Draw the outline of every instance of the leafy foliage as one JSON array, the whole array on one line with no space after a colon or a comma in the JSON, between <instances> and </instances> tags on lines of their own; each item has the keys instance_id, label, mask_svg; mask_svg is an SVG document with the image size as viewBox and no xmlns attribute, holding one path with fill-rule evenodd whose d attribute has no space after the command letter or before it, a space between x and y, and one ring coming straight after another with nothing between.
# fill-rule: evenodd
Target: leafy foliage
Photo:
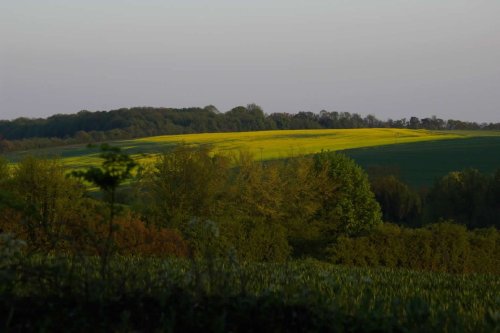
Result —
<instances>
[{"instance_id":1,"label":"leafy foliage","mask_svg":"<svg viewBox=\"0 0 500 333\"><path fill-rule=\"evenodd\" d=\"M219 215L223 207L220 198L225 189L227 174L229 167L229 159L222 155L211 156L211 149L207 146L197 148L182 145L169 152L160 155L154 164L144 172L142 181L139 185L139 190L142 208L146 207L150 209L145 215L154 224L178 228L182 228L192 217L208 219Z\"/></svg>"},{"instance_id":2,"label":"leafy foliage","mask_svg":"<svg viewBox=\"0 0 500 333\"><path fill-rule=\"evenodd\" d=\"M15 225L10 221L4 221L5 227L10 226L12 232L17 233L28 241L30 249L44 248L46 250L55 250L61 242L69 221L75 219L79 214L79 203L84 193L82 187L75 181L67 178L64 173L64 169L59 160L38 159L31 157L27 157L13 168L12 176L7 183L6 187L14 196L5 209L7 213L5 217L16 217L12 210L18 211L19 224Z\"/></svg>"},{"instance_id":3,"label":"leafy foliage","mask_svg":"<svg viewBox=\"0 0 500 333\"><path fill-rule=\"evenodd\" d=\"M378 177L371 181L371 187L377 201L380 204L383 216L383 220L389 222L410 225L415 223L414 221L419 217L422 212L422 202L419 194L393 175L388 176Z\"/></svg>"},{"instance_id":4,"label":"leafy foliage","mask_svg":"<svg viewBox=\"0 0 500 333\"><path fill-rule=\"evenodd\" d=\"M319 156L268 162L256 161L250 153L242 151L237 155L215 153L208 147L201 148L182 146L164 154L144 174L138 190L141 209L146 219L158 225L180 229L194 245L197 241L187 234L187 227L194 218L199 223L210 221L215 224L220 232L219 246L227 251L235 250L240 258L249 258L263 260L283 260L290 252L289 240L302 249L296 252L297 256L309 253L320 256L326 245L340 235L350 235L369 230L380 221L379 208L371 192L366 174L348 158L331 153L324 153Z\"/></svg>"},{"instance_id":5,"label":"leafy foliage","mask_svg":"<svg viewBox=\"0 0 500 333\"><path fill-rule=\"evenodd\" d=\"M343 155L330 152L323 152L314 156L317 171L327 167L329 179L334 192L334 197L332 198L321 196L319 200L323 200L323 208L320 214L328 223L326 232L335 235L341 234L350 235L354 235L368 231L381 222L381 217L380 208L371 191L367 175L353 160Z\"/></svg>"},{"instance_id":6,"label":"leafy foliage","mask_svg":"<svg viewBox=\"0 0 500 333\"><path fill-rule=\"evenodd\" d=\"M109 216L107 220L107 235L104 241L104 245L99 253L101 258L101 273L104 278L107 274L110 257L115 253L115 238L114 240L115 226L114 222L116 211L116 192L118 187L126 180L131 177L131 171L138 165L126 154L122 154L119 147L111 147L108 145L104 144L100 146L102 153L98 156L103 159L102 167L91 167L85 171L73 171L71 175L78 178L81 178L99 187L105 193L109 206Z\"/></svg>"},{"instance_id":7,"label":"leafy foliage","mask_svg":"<svg viewBox=\"0 0 500 333\"><path fill-rule=\"evenodd\" d=\"M106 193L110 195L114 193L119 185L129 178L131 177L131 172L138 164L129 156L127 154L121 153L121 149L117 147L112 147L106 144L102 144L99 156L103 161L101 167L92 166L85 171L74 171L71 173L74 177L81 178L97 186Z\"/></svg>"},{"instance_id":8,"label":"leafy foliage","mask_svg":"<svg viewBox=\"0 0 500 333\"><path fill-rule=\"evenodd\" d=\"M329 249L329 258L332 263L356 266L368 266L375 267L379 266L411 269L416 270L441 271L456 273L489 273L500 274L500 234L495 228L467 231L464 226L448 223L430 224L424 228L414 229L403 228L389 224L383 224L367 235L353 238L341 237Z\"/></svg>"},{"instance_id":9,"label":"leafy foliage","mask_svg":"<svg viewBox=\"0 0 500 333\"><path fill-rule=\"evenodd\" d=\"M500 202L500 196L498 196L498 170L495 176L480 173L477 169L469 169L458 172L451 172L436 182L429 192L427 203L427 212L430 219L436 220L440 218L451 219L458 223L466 225L471 228L477 228L491 226L500 227L500 215L498 214L498 209Z\"/></svg>"}]
</instances>

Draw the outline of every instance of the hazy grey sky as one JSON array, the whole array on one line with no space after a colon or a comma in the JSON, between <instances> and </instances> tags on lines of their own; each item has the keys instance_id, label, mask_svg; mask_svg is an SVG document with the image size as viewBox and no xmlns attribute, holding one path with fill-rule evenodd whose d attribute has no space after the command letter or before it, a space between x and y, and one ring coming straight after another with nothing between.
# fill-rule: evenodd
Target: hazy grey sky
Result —
<instances>
[{"instance_id":1,"label":"hazy grey sky","mask_svg":"<svg viewBox=\"0 0 500 333\"><path fill-rule=\"evenodd\" d=\"M223 111L253 102L262 106L267 113L330 110L357 112L365 115L371 113L382 119L436 115L444 118L500 122L500 0L171 0L0 0L0 119L10 119L22 116L43 117L58 113L72 113L82 110L107 110L121 107L142 106L186 107L213 104Z\"/></svg>"}]
</instances>

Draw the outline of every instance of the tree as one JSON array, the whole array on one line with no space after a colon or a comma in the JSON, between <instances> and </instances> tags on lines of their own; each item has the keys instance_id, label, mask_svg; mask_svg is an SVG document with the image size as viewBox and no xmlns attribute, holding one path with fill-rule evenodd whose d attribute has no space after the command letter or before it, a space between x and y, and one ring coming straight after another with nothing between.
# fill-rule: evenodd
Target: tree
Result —
<instances>
[{"instance_id":1,"label":"tree","mask_svg":"<svg viewBox=\"0 0 500 333\"><path fill-rule=\"evenodd\" d=\"M115 229L114 220L116 212L116 192L119 186L125 181L131 177L131 172L138 164L129 156L121 152L120 148L102 144L99 157L103 159L101 167L96 167L92 166L85 171L73 171L72 176L83 179L97 186L104 194L109 207L109 214L107 219L108 227L108 231L101 254L101 275L104 279L107 275L109 261L113 248L113 236Z\"/></svg>"},{"instance_id":2,"label":"tree","mask_svg":"<svg viewBox=\"0 0 500 333\"><path fill-rule=\"evenodd\" d=\"M53 250L58 246L69 223L78 213L78 205L83 195L82 189L76 181L66 178L64 168L60 160L48 159L39 159L30 156L19 162L13 170L12 182L10 186L17 204L16 209L22 211L24 218L24 223L21 227L26 233L28 244L33 249L49 251Z\"/></svg>"},{"instance_id":3,"label":"tree","mask_svg":"<svg viewBox=\"0 0 500 333\"><path fill-rule=\"evenodd\" d=\"M292 245L295 256L321 256L324 246L323 234L325 221L321 220L321 214L324 202L332 200L336 194L336 188L331 185L329 178L329 171L327 165L322 169L317 169L314 159L310 156L304 156L291 158L284 160L280 169L280 183L276 186L280 189L281 199L281 205L280 209L282 221L281 223L287 230L289 242Z\"/></svg>"},{"instance_id":4,"label":"tree","mask_svg":"<svg viewBox=\"0 0 500 333\"><path fill-rule=\"evenodd\" d=\"M333 190L333 195L329 196L319 196L318 200L322 201L322 208L319 213L321 221L325 221L323 234L332 240L341 235L355 235L369 230L381 223L381 215L380 208L371 190L367 175L353 160L344 155L331 152L322 152L314 156L317 171L320 172L325 168L327 169L329 184Z\"/></svg>"},{"instance_id":5,"label":"tree","mask_svg":"<svg viewBox=\"0 0 500 333\"><path fill-rule=\"evenodd\" d=\"M229 170L229 158L219 154L212 155L213 151L209 146L193 147L182 145L171 151L160 155L152 167L143 176L140 183L140 190L144 207L148 207L146 214L157 225L181 229L193 217L204 219L216 219L223 210L223 202L220 198L224 191Z\"/></svg>"},{"instance_id":6,"label":"tree","mask_svg":"<svg viewBox=\"0 0 500 333\"><path fill-rule=\"evenodd\" d=\"M245 151L240 151L235 163L238 167L231 182L227 195L228 200L232 203L232 210L233 214L245 218L249 217L263 219L267 221L275 221L279 220L283 213L281 210L282 196L282 191L285 190L277 164L271 163L264 164L255 160L253 155Z\"/></svg>"},{"instance_id":7,"label":"tree","mask_svg":"<svg viewBox=\"0 0 500 333\"><path fill-rule=\"evenodd\" d=\"M409 121L408 126L408 128L413 129L419 129L420 127L420 121L418 117L416 117L412 116Z\"/></svg>"},{"instance_id":8,"label":"tree","mask_svg":"<svg viewBox=\"0 0 500 333\"><path fill-rule=\"evenodd\" d=\"M391 176L377 177L371 181L371 186L377 200L381 207L384 221L402 224L407 224L412 222L421 213L422 207L420 196L392 174Z\"/></svg>"},{"instance_id":9,"label":"tree","mask_svg":"<svg viewBox=\"0 0 500 333\"><path fill-rule=\"evenodd\" d=\"M483 227L491 225L492 221L488 218L488 213L493 207L489 207L488 192L491 185L491 178L474 169L468 169L460 172L451 172L435 182L428 195L427 200L427 213L432 221L436 221L439 219L450 219L460 224L463 224L471 228ZM498 218L492 217L497 220L498 224Z\"/></svg>"},{"instance_id":10,"label":"tree","mask_svg":"<svg viewBox=\"0 0 500 333\"><path fill-rule=\"evenodd\" d=\"M382 123L381 121L377 119L374 115L370 114L364 118L364 126L366 126L370 128L379 127L381 127Z\"/></svg>"}]
</instances>

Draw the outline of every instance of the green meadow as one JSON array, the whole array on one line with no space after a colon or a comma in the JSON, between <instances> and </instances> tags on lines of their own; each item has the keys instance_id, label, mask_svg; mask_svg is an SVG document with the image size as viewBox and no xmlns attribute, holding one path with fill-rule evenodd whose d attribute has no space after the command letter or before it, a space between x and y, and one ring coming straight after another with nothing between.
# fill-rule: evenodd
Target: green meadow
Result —
<instances>
[{"instance_id":1,"label":"green meadow","mask_svg":"<svg viewBox=\"0 0 500 333\"><path fill-rule=\"evenodd\" d=\"M500 137L496 131L497 136L489 135L462 138L458 139L398 144L348 150L343 151L366 169L381 167L389 172L396 172L404 181L413 186L418 187L431 185L435 180L449 172L473 168L485 173L491 173L500 167Z\"/></svg>"}]
</instances>

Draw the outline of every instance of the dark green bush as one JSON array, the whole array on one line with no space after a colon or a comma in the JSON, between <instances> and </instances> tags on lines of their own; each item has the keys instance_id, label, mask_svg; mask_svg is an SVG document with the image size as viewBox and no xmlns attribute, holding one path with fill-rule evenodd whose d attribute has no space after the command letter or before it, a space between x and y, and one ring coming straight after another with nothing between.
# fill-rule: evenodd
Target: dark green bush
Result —
<instances>
[{"instance_id":1,"label":"dark green bush","mask_svg":"<svg viewBox=\"0 0 500 333\"><path fill-rule=\"evenodd\" d=\"M487 273L500 274L500 249L499 232L494 228L469 231L464 226L446 222L429 225L423 228L415 229L405 228L390 224L383 224L367 235L352 238L342 237L328 248L329 260L334 263L356 266L376 266L405 268L419 270L441 271L455 273Z\"/></svg>"}]
</instances>

